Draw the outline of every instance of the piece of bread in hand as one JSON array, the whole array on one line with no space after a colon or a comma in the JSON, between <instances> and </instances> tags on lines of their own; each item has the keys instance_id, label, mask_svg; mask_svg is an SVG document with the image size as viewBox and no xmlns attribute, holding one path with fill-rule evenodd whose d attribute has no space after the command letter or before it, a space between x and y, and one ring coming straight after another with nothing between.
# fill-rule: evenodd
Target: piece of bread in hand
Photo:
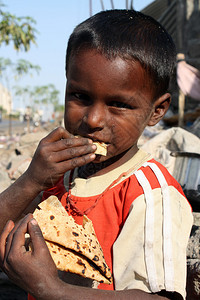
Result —
<instances>
[{"instance_id":1,"label":"piece of bread in hand","mask_svg":"<svg viewBox=\"0 0 200 300\"><path fill-rule=\"evenodd\" d=\"M94 153L98 155L106 156L107 154L107 144L106 144L102 142L93 142L94 146L95 144L97 148ZM82 136L76 135L75 137L77 138Z\"/></svg>"},{"instance_id":2,"label":"piece of bread in hand","mask_svg":"<svg viewBox=\"0 0 200 300\"><path fill-rule=\"evenodd\" d=\"M99 155L106 156L107 154L107 146L106 144L102 142L103 143L97 142L93 142L93 144L95 144L97 148L95 152L94 153Z\"/></svg>"},{"instance_id":3,"label":"piece of bread in hand","mask_svg":"<svg viewBox=\"0 0 200 300\"><path fill-rule=\"evenodd\" d=\"M112 282L112 276L109 268L105 260L102 249L95 233L92 222L87 216L83 216L83 226L76 223L72 216L69 215L56 196L50 196L49 198L39 204L39 208L34 211L33 216L37 221L39 225L48 248L53 259L58 269L62 271L74 273L86 278L89 278L98 282L109 284Z\"/></svg>"}]
</instances>

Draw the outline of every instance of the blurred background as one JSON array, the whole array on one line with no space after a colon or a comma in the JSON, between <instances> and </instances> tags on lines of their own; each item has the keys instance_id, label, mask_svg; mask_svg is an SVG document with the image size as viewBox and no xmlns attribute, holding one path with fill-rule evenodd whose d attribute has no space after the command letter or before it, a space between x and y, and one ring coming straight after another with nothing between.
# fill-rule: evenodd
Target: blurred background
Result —
<instances>
[{"instance_id":1,"label":"blurred background","mask_svg":"<svg viewBox=\"0 0 200 300\"><path fill-rule=\"evenodd\" d=\"M38 119L44 122L55 118L59 111L62 111L64 102L65 80L65 53L68 39L75 26L85 19L101 10L115 8L129 8L134 6L135 10L140 10L146 6L151 2L146 0L140 1L126 1L118 0L112 1L106 0L102 1L80 0L67 0L51 1L45 0L41 1L37 0L1 0L0 5L1 14L0 17L1 32L0 47L0 92L8 95L4 101L0 96L0 107L2 108L1 119L5 119L7 114L11 114L19 117L21 121L25 121L30 117L37 123Z\"/></svg>"},{"instance_id":2,"label":"blurred background","mask_svg":"<svg viewBox=\"0 0 200 300\"><path fill-rule=\"evenodd\" d=\"M65 84L65 53L68 39L75 26L90 16L102 10L114 8L118 9L125 8L138 10L154 17L167 29L172 36L176 44L178 53L182 55L179 61L183 60L194 67L196 71L186 71L189 78L182 78L187 82L196 77L200 66L200 43L199 0L158 0L154 1L144 0L92 0L62 0L56 1L40 0L0 0L0 116L0 132L12 135L14 128L10 121L11 117L17 127L27 121L32 125L36 126L41 123L50 122L60 119L63 111ZM183 127L185 123L194 122L199 115L199 95L191 95L190 91L194 89L195 79L185 91L183 87L181 93L180 88L181 81L177 79L176 73L171 87L173 94L173 102L169 113L165 121L170 126L178 125ZM200 93L195 88L196 94ZM189 115L185 114L189 109Z\"/></svg>"},{"instance_id":3,"label":"blurred background","mask_svg":"<svg viewBox=\"0 0 200 300\"><path fill-rule=\"evenodd\" d=\"M63 124L64 96L66 80L65 75L65 54L68 39L75 26L89 17L102 10L113 9L135 9L153 17L161 23L172 36L177 48L177 63L170 86L170 91L172 95L172 103L164 119L155 126L145 129L139 141L139 146L150 153L167 168L180 183L193 209L194 223L187 251L187 300L193 300L200 299L200 180L200 20L200 0L90 0L0 0L0 193L22 175L29 165L40 140L56 127ZM27 300L27 294L9 281L5 274L0 271L0 300Z\"/></svg>"}]
</instances>

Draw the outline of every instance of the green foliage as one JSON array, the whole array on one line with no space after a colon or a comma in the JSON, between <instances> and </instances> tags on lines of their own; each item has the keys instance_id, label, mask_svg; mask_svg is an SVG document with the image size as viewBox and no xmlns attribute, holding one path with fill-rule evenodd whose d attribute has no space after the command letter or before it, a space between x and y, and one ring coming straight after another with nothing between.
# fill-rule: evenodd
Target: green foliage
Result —
<instances>
[{"instance_id":1,"label":"green foliage","mask_svg":"<svg viewBox=\"0 0 200 300\"><path fill-rule=\"evenodd\" d=\"M55 106L55 112L62 112L63 114L64 110L64 105L59 104Z\"/></svg>"},{"instance_id":2,"label":"green foliage","mask_svg":"<svg viewBox=\"0 0 200 300\"><path fill-rule=\"evenodd\" d=\"M31 104L33 111L35 108L35 110L41 106L39 105L44 105L53 104L54 108L54 111L62 111L64 110L64 106L59 104L59 92L55 87L53 84L47 84L49 85L31 87L29 86L24 87L16 86L15 87L15 95L19 97L24 100L24 104L33 103Z\"/></svg>"},{"instance_id":3,"label":"green foliage","mask_svg":"<svg viewBox=\"0 0 200 300\"><path fill-rule=\"evenodd\" d=\"M5 59L2 57L0 57L0 77L3 77L3 74L8 71L6 70L11 67L12 67L13 64L11 60L7 58Z\"/></svg>"},{"instance_id":4,"label":"green foliage","mask_svg":"<svg viewBox=\"0 0 200 300\"><path fill-rule=\"evenodd\" d=\"M15 65L15 72L19 78L20 77L26 74L28 74L32 75L31 71L33 70L37 72L38 74L40 70L41 69L39 65L34 65L30 62L26 60L22 59L19 59Z\"/></svg>"},{"instance_id":5,"label":"green foliage","mask_svg":"<svg viewBox=\"0 0 200 300\"><path fill-rule=\"evenodd\" d=\"M0 114L2 114L6 113L6 111L3 107L3 106L0 105Z\"/></svg>"},{"instance_id":6,"label":"green foliage","mask_svg":"<svg viewBox=\"0 0 200 300\"><path fill-rule=\"evenodd\" d=\"M50 103L54 105L54 108L59 102L59 92L52 83L48 85L42 86L38 86L34 87L33 92L34 97L35 95L35 103L39 103L46 104Z\"/></svg>"},{"instance_id":7,"label":"green foliage","mask_svg":"<svg viewBox=\"0 0 200 300\"><path fill-rule=\"evenodd\" d=\"M12 41L14 45L14 49L18 51L20 50L29 51L31 43L36 44L36 36L37 30L32 26L37 23L36 22L33 18L29 17L18 17L8 12L4 12L1 8L5 6L0 2L0 47L3 43L7 45L9 45Z\"/></svg>"},{"instance_id":8,"label":"green foliage","mask_svg":"<svg viewBox=\"0 0 200 300\"><path fill-rule=\"evenodd\" d=\"M20 78L24 75L28 75L26 74L32 75L31 71L36 71L38 74L40 70L40 68L38 65L34 65L28 61L23 59L21 59L17 60L14 64L10 59L6 58L0 57L0 77L6 79L6 77L9 77L11 79L13 76L15 80L21 79Z\"/></svg>"}]
</instances>

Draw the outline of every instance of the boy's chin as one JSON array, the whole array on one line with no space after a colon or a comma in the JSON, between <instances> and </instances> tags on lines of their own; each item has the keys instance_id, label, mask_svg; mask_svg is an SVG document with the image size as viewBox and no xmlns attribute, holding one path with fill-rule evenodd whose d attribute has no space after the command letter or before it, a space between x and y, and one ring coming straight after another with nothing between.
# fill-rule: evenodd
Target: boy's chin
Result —
<instances>
[{"instance_id":1,"label":"boy's chin","mask_svg":"<svg viewBox=\"0 0 200 300\"><path fill-rule=\"evenodd\" d=\"M107 165L109 165L115 162L121 158L126 152L125 150L125 152L115 155L111 155L111 153L107 153L107 155L105 156L97 154L96 153L96 158L91 162L95 164L104 163L105 167Z\"/></svg>"}]
</instances>

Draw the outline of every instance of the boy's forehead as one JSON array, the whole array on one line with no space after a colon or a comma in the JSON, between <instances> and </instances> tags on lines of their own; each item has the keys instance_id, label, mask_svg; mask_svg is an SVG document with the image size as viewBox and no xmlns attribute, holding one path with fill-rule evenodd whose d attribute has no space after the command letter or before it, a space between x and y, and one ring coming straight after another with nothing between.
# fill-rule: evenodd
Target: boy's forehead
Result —
<instances>
[{"instance_id":1,"label":"boy's forehead","mask_svg":"<svg viewBox=\"0 0 200 300\"><path fill-rule=\"evenodd\" d=\"M89 67L93 69L97 68L106 69L110 68L112 70L116 70L117 72L117 69L121 70L126 69L126 71L131 69L135 71L138 69L138 72L143 73L145 74L146 72L138 60L131 58L124 58L119 55L114 57L108 57L95 49L82 49L77 52L71 56L68 62L67 70L71 70L74 68L78 68L83 65Z\"/></svg>"},{"instance_id":2,"label":"boy's forehead","mask_svg":"<svg viewBox=\"0 0 200 300\"><path fill-rule=\"evenodd\" d=\"M138 61L123 59L119 56L115 58L111 59L106 58L103 54L101 54L96 51L86 51L84 52L80 52L76 55L75 55L70 59L67 78L68 88L74 88L84 92L95 93L101 91L101 94L107 95L107 97L119 96L117 98L122 98L138 100L139 102L143 101L144 94L148 93L148 97L151 102L152 97L152 86L150 83L145 71Z\"/></svg>"},{"instance_id":3,"label":"boy's forehead","mask_svg":"<svg viewBox=\"0 0 200 300\"><path fill-rule=\"evenodd\" d=\"M86 65L96 67L100 64L101 67L104 68L102 67L108 68L108 66L111 66L111 68L121 69L123 68L127 68L128 66L132 67L131 66L133 62L123 59L119 56L113 58L109 58L102 54L94 50L90 50L90 51L79 52L79 53L73 56L69 63L69 67L72 66L72 65L77 67L83 64Z\"/></svg>"},{"instance_id":4,"label":"boy's forehead","mask_svg":"<svg viewBox=\"0 0 200 300\"><path fill-rule=\"evenodd\" d=\"M70 58L68 66L67 79L72 78L70 77L76 78L75 77L80 79L81 74L89 71L99 77L102 75L102 77L114 78L119 79L119 74L127 81L135 80L140 82L140 87L143 86L147 88L151 82L150 76L149 75L142 66L139 61L132 58L122 58L121 56L117 56L113 58L109 58L103 54L94 49L87 50L82 50L77 53ZM87 72L87 78L89 75Z\"/></svg>"}]
</instances>

